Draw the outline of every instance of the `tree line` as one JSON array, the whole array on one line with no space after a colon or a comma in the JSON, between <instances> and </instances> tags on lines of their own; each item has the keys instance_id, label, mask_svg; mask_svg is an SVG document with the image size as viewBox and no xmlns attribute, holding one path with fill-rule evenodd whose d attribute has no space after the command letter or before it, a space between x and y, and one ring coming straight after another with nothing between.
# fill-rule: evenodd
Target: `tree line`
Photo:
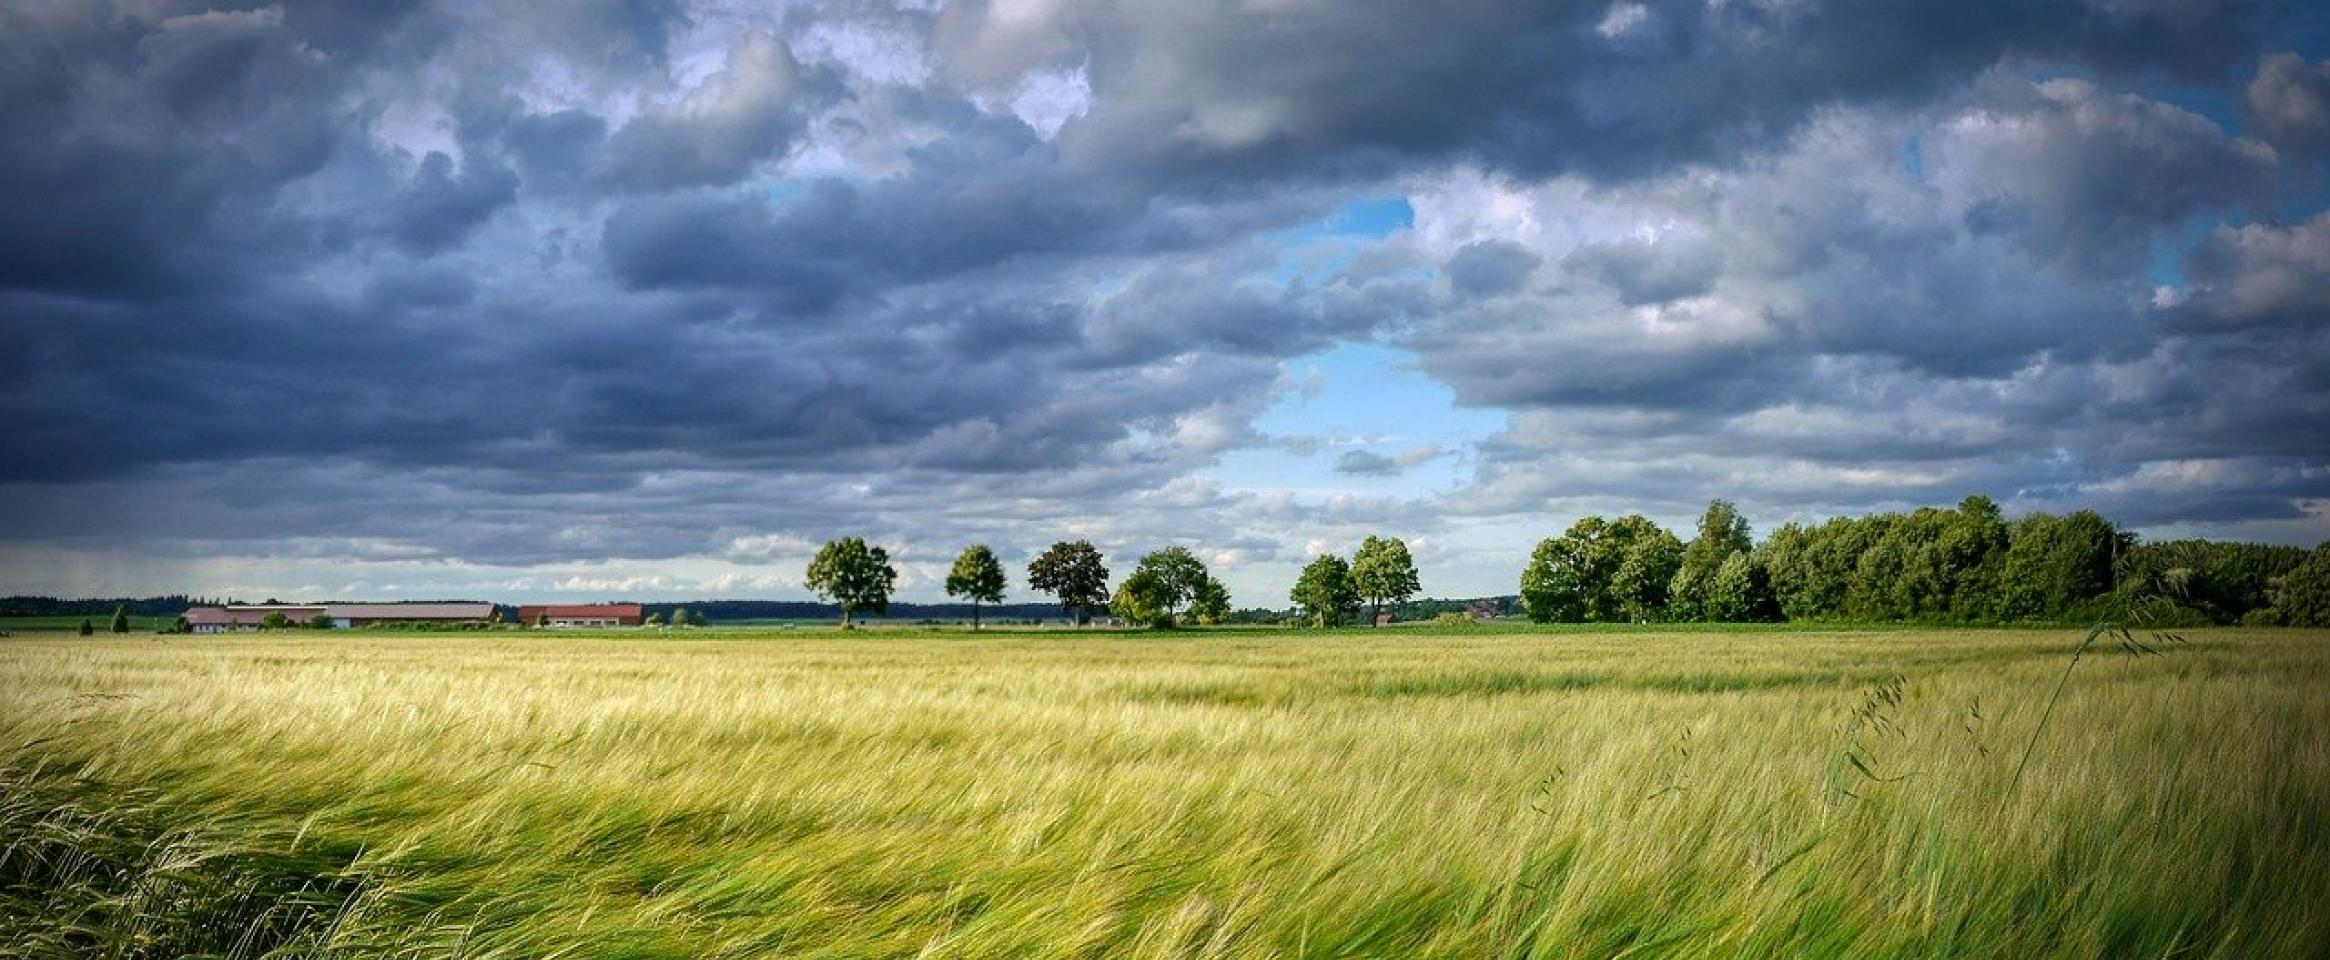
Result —
<instances>
[{"instance_id":1,"label":"tree line","mask_svg":"<svg viewBox=\"0 0 2330 960\"><path fill-rule=\"evenodd\" d=\"M1105 557L1087 540L1056 542L1027 565L1027 580L1032 590L1051 595L1069 618L1081 625L1106 612L1130 625L1164 628L1187 624L1212 625L1227 622L1232 615L1230 591L1187 546L1171 546L1145 554L1112 592ZM1315 561L1295 587L1290 598L1321 626L1337 626L1363 602L1381 606L1408 600L1419 590L1419 580L1406 544L1396 538L1368 537L1350 562L1330 556ZM850 628L859 612L885 614L898 577L886 550L854 536L824 543L807 567L804 583L817 597L840 606L842 627ZM956 559L943 585L948 596L970 600L976 630L980 605L1002 603L1008 583L1000 561L986 544L971 544Z\"/></svg>"},{"instance_id":2,"label":"tree line","mask_svg":"<svg viewBox=\"0 0 2330 960\"><path fill-rule=\"evenodd\" d=\"M2065 622L2123 615L2141 599L2148 615L2163 623L2330 626L2330 550L2192 540L2146 543L2092 511L2007 517L1989 497L1969 496L1952 509L1928 508L1782 525L1758 543L1746 518L1728 500L1711 501L1688 541L1643 515L1587 516L1538 544L1520 578L1518 605L1535 622L1677 622L1888 621L1947 623ZM1231 611L1228 589L1188 547L1172 546L1146 554L1114 589L1104 556L1089 540L1056 542L1027 565L1027 582L1081 625L1104 613L1139 627L1251 622L1259 611ZM1406 542L1394 537L1368 536L1351 556L1317 556L1303 568L1287 598L1302 624L1331 629L1406 603L1420 591L1420 578ZM845 628L861 613L885 614L898 576L884 549L852 536L826 543L809 565L805 585L840 608ZM1001 604L1008 585L1003 565L986 544L972 544L958 556L944 583L947 596L969 600L976 628L981 605Z\"/></svg>"},{"instance_id":3,"label":"tree line","mask_svg":"<svg viewBox=\"0 0 2330 960\"><path fill-rule=\"evenodd\" d=\"M1582 518L1564 533L1539 543L1521 579L1520 598L1530 618L1542 622L1912 621L1960 623L2082 621L2121 613L2141 598L2154 616L2182 624L2330 625L2330 543L2316 549L2192 540L2145 543L2092 511L2028 515L2009 521L1987 497L1969 496L1954 509L1928 508L1782 525L1761 543L1753 541L1748 523L1728 501L1712 501L1688 543L1641 515Z\"/></svg>"}]
</instances>

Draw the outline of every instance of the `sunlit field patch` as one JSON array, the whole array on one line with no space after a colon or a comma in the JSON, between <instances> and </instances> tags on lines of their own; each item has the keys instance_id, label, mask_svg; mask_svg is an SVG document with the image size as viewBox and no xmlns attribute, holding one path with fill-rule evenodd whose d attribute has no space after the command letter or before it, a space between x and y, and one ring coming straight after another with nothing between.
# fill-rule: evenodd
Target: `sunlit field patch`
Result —
<instances>
[{"instance_id":1,"label":"sunlit field patch","mask_svg":"<svg viewBox=\"0 0 2330 960\"><path fill-rule=\"evenodd\" d=\"M2330 946L2330 635L2293 631L2199 630L2149 656L2099 646L2079 664L2043 730L2038 721L2082 633L2052 631L1346 632L765 635L703 641L560 635L49 638L0 642L0 953L10 956L1175 957L2036 957L2318 957Z\"/></svg>"}]
</instances>

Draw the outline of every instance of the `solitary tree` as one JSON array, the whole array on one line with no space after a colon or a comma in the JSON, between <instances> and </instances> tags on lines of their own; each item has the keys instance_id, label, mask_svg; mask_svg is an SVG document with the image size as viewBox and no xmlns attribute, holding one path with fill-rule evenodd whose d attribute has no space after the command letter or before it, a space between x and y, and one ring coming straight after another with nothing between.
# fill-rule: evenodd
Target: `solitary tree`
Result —
<instances>
[{"instance_id":1,"label":"solitary tree","mask_svg":"<svg viewBox=\"0 0 2330 960\"><path fill-rule=\"evenodd\" d=\"M1363 542L1350 563L1350 575L1354 591L1371 605L1370 623L1380 623L1383 605L1404 602L1420 590L1420 581L1410 552L1404 541L1397 538L1369 536Z\"/></svg>"},{"instance_id":2,"label":"solitary tree","mask_svg":"<svg viewBox=\"0 0 2330 960\"><path fill-rule=\"evenodd\" d=\"M665 621L664 616L660 613L647 613L642 620L642 625L646 627L660 627L664 625Z\"/></svg>"},{"instance_id":3,"label":"solitary tree","mask_svg":"<svg viewBox=\"0 0 2330 960\"><path fill-rule=\"evenodd\" d=\"M285 629L289 626L289 618L280 610L271 610L261 618L261 624L263 628L271 630Z\"/></svg>"},{"instance_id":4,"label":"solitary tree","mask_svg":"<svg viewBox=\"0 0 2330 960\"><path fill-rule=\"evenodd\" d=\"M690 613L686 607L682 606L675 608L670 618L670 625L676 628L684 628L690 625Z\"/></svg>"},{"instance_id":5,"label":"solitary tree","mask_svg":"<svg viewBox=\"0 0 2330 960\"><path fill-rule=\"evenodd\" d=\"M974 630L980 629L979 604L984 603L1001 603L1007 583L1006 575L995 555L985 544L974 544L961 551L945 581L944 590L950 597L966 597L972 602Z\"/></svg>"},{"instance_id":6,"label":"solitary tree","mask_svg":"<svg viewBox=\"0 0 2330 960\"><path fill-rule=\"evenodd\" d=\"M79 635L85 637L94 635L94 626L92 621L86 617L80 622L78 631Z\"/></svg>"},{"instance_id":7,"label":"solitary tree","mask_svg":"<svg viewBox=\"0 0 2330 960\"><path fill-rule=\"evenodd\" d=\"M808 566L805 585L820 596L838 603L842 611L841 626L845 629L853 628L852 615L860 608L879 614L886 613L888 600L898 574L890 564L885 549L868 545L860 537L848 537L826 543Z\"/></svg>"},{"instance_id":8,"label":"solitary tree","mask_svg":"<svg viewBox=\"0 0 2330 960\"><path fill-rule=\"evenodd\" d=\"M1054 595L1067 615L1080 624L1087 622L1092 614L1107 607L1111 601L1108 586L1109 572L1099 551L1086 540L1057 542L1028 564L1029 587L1037 591Z\"/></svg>"},{"instance_id":9,"label":"solitary tree","mask_svg":"<svg viewBox=\"0 0 2330 960\"><path fill-rule=\"evenodd\" d=\"M1361 599L1352 582L1351 565L1338 556L1330 554L1313 559L1302 571L1290 594L1290 599L1320 628L1339 626L1346 615L1357 607Z\"/></svg>"},{"instance_id":10,"label":"solitary tree","mask_svg":"<svg viewBox=\"0 0 2330 960\"><path fill-rule=\"evenodd\" d=\"M117 604L117 608L112 617L110 625L111 632L115 634L127 634L130 630L130 622L126 610L126 603Z\"/></svg>"},{"instance_id":11,"label":"solitary tree","mask_svg":"<svg viewBox=\"0 0 2330 960\"><path fill-rule=\"evenodd\" d=\"M321 630L329 630L334 628L334 622L328 613L320 612L309 619L306 625L312 629Z\"/></svg>"},{"instance_id":12,"label":"solitary tree","mask_svg":"<svg viewBox=\"0 0 2330 960\"><path fill-rule=\"evenodd\" d=\"M703 628L709 625L708 615L700 610L689 613L688 618L688 625L697 628ZM886 612L886 601L881 606L881 612Z\"/></svg>"}]
</instances>

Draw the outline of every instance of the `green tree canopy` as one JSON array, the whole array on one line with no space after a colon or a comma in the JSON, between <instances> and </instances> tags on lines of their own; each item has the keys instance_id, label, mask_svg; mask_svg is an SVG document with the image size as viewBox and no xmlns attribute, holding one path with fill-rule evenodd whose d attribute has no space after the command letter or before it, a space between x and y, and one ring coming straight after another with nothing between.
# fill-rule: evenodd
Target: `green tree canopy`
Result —
<instances>
[{"instance_id":1,"label":"green tree canopy","mask_svg":"<svg viewBox=\"0 0 2330 960\"><path fill-rule=\"evenodd\" d=\"M1317 626L1323 628L1340 626L1348 614L1355 611L1362 599L1353 581L1352 565L1338 556L1328 554L1316 558L1304 567L1290 593L1290 600Z\"/></svg>"},{"instance_id":2,"label":"green tree canopy","mask_svg":"<svg viewBox=\"0 0 2330 960\"><path fill-rule=\"evenodd\" d=\"M1719 499L1710 502L1699 523L1695 537L1683 550L1678 567L1669 587L1668 619L1689 621L1721 619L1707 609L1716 576L1720 568L1733 556L1748 553L1753 547L1748 523L1731 502Z\"/></svg>"},{"instance_id":3,"label":"green tree canopy","mask_svg":"<svg viewBox=\"0 0 2330 960\"><path fill-rule=\"evenodd\" d=\"M1609 524L1598 515L1581 518L1560 536L1541 540L1523 572L1519 589L1520 599L1529 617L1536 622L1580 622L1588 619L1589 595L1608 579L1610 570L1596 568L1601 555L1600 545Z\"/></svg>"},{"instance_id":4,"label":"green tree canopy","mask_svg":"<svg viewBox=\"0 0 2330 960\"><path fill-rule=\"evenodd\" d=\"M289 627L289 618L280 610L272 610L261 617L261 626L267 629L283 629Z\"/></svg>"},{"instance_id":5,"label":"green tree canopy","mask_svg":"<svg viewBox=\"0 0 2330 960\"><path fill-rule=\"evenodd\" d=\"M2281 578L2274 588L2273 619L2280 624L2298 627L2330 627L2330 541L2316 548L2306 560Z\"/></svg>"},{"instance_id":6,"label":"green tree canopy","mask_svg":"<svg viewBox=\"0 0 2330 960\"><path fill-rule=\"evenodd\" d=\"M312 629L321 630L329 630L334 628L335 623L328 613L319 612L309 619L306 625Z\"/></svg>"},{"instance_id":7,"label":"green tree canopy","mask_svg":"<svg viewBox=\"0 0 2330 960\"><path fill-rule=\"evenodd\" d=\"M1001 603L1007 584L1005 572L990 548L984 544L974 544L961 551L945 581L944 588L948 596L969 598L973 606L974 630L979 628L979 604L984 603Z\"/></svg>"},{"instance_id":8,"label":"green tree canopy","mask_svg":"<svg viewBox=\"0 0 2330 960\"><path fill-rule=\"evenodd\" d=\"M877 614L885 613L897 576L883 547L869 546L861 537L848 537L824 543L806 570L805 585L819 596L839 604L842 612L841 625L845 630L853 627L853 615L860 610L869 610Z\"/></svg>"},{"instance_id":9,"label":"green tree canopy","mask_svg":"<svg viewBox=\"0 0 2330 960\"><path fill-rule=\"evenodd\" d=\"M1226 586L1222 581L1209 575L1199 585L1190 602L1190 615L1198 623L1204 625L1217 625L1227 621L1231 614L1231 598Z\"/></svg>"},{"instance_id":10,"label":"green tree canopy","mask_svg":"<svg viewBox=\"0 0 2330 960\"><path fill-rule=\"evenodd\" d=\"M1173 626L1171 609L1176 600L1173 587L1160 572L1150 569L1137 569L1118 586L1110 605L1111 612L1128 624L1164 629Z\"/></svg>"},{"instance_id":11,"label":"green tree canopy","mask_svg":"<svg viewBox=\"0 0 2330 960\"><path fill-rule=\"evenodd\" d=\"M1403 603L1420 591L1420 579L1408 547L1400 538L1367 536L1350 563L1350 580L1355 593L1370 604L1370 623L1378 623L1383 605Z\"/></svg>"},{"instance_id":12,"label":"green tree canopy","mask_svg":"<svg viewBox=\"0 0 2330 960\"><path fill-rule=\"evenodd\" d=\"M1701 598L1701 616L1708 622L1762 622L1779 619L1779 609L1764 563L1751 552L1736 552L1726 558L1709 580Z\"/></svg>"},{"instance_id":13,"label":"green tree canopy","mask_svg":"<svg viewBox=\"0 0 2330 960\"><path fill-rule=\"evenodd\" d=\"M1145 598L1159 601L1165 625L1169 625L1181 607L1195 599L1211 575L1203 563L1185 546L1172 546L1144 555L1137 564L1135 574L1148 573L1156 578L1155 595Z\"/></svg>"},{"instance_id":14,"label":"green tree canopy","mask_svg":"<svg viewBox=\"0 0 2330 960\"><path fill-rule=\"evenodd\" d=\"M1057 542L1029 563L1028 573L1030 589L1055 596L1066 614L1081 624L1110 604L1108 581L1110 574L1099 551L1087 540Z\"/></svg>"},{"instance_id":15,"label":"green tree canopy","mask_svg":"<svg viewBox=\"0 0 2330 960\"><path fill-rule=\"evenodd\" d=\"M110 627L111 632L115 634L126 634L130 632L130 621L126 611L126 603L119 603L111 618Z\"/></svg>"},{"instance_id":16,"label":"green tree canopy","mask_svg":"<svg viewBox=\"0 0 2330 960\"><path fill-rule=\"evenodd\" d=\"M1642 515L1628 515L1613 523L1605 545L1617 558L1616 568L1602 603L1605 614L1601 619L1635 622L1653 622L1665 618L1668 588L1681 561L1683 545L1673 534Z\"/></svg>"},{"instance_id":17,"label":"green tree canopy","mask_svg":"<svg viewBox=\"0 0 2330 960\"><path fill-rule=\"evenodd\" d=\"M85 637L94 635L94 625L90 618L84 617L79 625L78 634Z\"/></svg>"},{"instance_id":18,"label":"green tree canopy","mask_svg":"<svg viewBox=\"0 0 2330 960\"><path fill-rule=\"evenodd\" d=\"M1520 597L1531 618L1540 622L1615 622L1656 620L1663 617L1668 587L1681 561L1682 545L1673 535L1641 515L1627 515L1611 522L1595 515L1582 518L1560 536L1540 543L1522 577Z\"/></svg>"}]
</instances>

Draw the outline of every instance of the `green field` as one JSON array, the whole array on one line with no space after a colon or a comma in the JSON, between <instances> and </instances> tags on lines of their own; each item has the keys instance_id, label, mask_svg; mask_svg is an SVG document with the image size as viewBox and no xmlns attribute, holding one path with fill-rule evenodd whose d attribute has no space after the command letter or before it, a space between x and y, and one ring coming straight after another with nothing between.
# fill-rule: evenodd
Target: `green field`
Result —
<instances>
[{"instance_id":1,"label":"green field","mask_svg":"<svg viewBox=\"0 0 2330 960\"><path fill-rule=\"evenodd\" d=\"M1461 631L871 635L794 630L693 640L617 637L321 635L21 639L0 650L0 956L989 957L2330 957L2330 633L2200 630L2150 656L2097 645L2053 701L2079 631Z\"/></svg>"},{"instance_id":2,"label":"green field","mask_svg":"<svg viewBox=\"0 0 2330 960\"><path fill-rule=\"evenodd\" d=\"M12 633L39 632L76 632L85 618L97 632L104 633L110 629L111 613L84 616L78 615L30 615L0 616L0 630ZM177 617L130 615L129 620L132 633L153 633L174 628Z\"/></svg>"}]
</instances>

